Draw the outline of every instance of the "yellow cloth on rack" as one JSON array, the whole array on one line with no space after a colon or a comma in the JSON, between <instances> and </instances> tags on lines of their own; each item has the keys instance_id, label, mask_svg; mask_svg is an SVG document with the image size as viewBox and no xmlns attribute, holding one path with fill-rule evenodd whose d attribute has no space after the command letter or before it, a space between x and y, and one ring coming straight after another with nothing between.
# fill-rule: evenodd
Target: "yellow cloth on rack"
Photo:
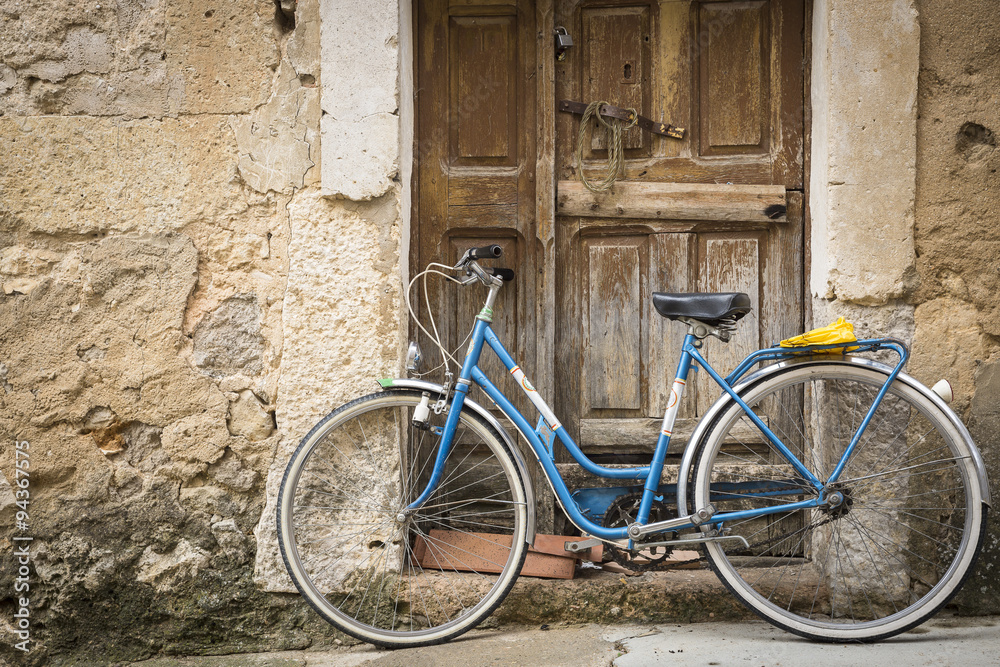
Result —
<instances>
[{"instance_id":1,"label":"yellow cloth on rack","mask_svg":"<svg viewBox=\"0 0 1000 667\"><path fill-rule=\"evenodd\" d=\"M825 327L817 328L797 336L781 341L779 345L787 348L855 342L854 326L842 317L835 322ZM833 348L824 350L816 350L815 353L834 354L841 354L845 352L845 348ZM857 346L846 348L846 351L857 350Z\"/></svg>"}]
</instances>

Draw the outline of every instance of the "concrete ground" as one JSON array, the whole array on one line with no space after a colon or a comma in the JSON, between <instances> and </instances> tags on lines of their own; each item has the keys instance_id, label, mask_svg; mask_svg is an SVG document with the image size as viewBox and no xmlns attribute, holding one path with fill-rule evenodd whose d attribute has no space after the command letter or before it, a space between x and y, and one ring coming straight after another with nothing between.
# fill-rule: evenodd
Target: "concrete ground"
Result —
<instances>
[{"instance_id":1,"label":"concrete ground","mask_svg":"<svg viewBox=\"0 0 1000 667\"><path fill-rule=\"evenodd\" d=\"M816 644L796 637L760 621L614 626L602 625L507 627L496 630L476 630L442 646L392 651L379 650L369 646L339 647L279 653L226 656L161 658L135 663L131 667L419 667L441 665L452 667L499 665L543 665L555 667L651 667L659 665L674 667L715 665L757 667L801 666L826 667L892 665L898 667L933 665L962 667L1000 664L1000 617L959 618L940 615L924 625L895 638L875 645Z\"/></svg>"}]
</instances>

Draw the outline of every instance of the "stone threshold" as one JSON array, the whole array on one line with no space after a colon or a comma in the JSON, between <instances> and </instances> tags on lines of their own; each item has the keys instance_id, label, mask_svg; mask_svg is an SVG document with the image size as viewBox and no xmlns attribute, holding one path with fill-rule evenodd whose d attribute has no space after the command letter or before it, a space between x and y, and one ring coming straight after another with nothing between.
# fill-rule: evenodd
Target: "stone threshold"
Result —
<instances>
[{"instance_id":1,"label":"stone threshold","mask_svg":"<svg viewBox=\"0 0 1000 667\"><path fill-rule=\"evenodd\" d=\"M573 580L562 580L520 577L503 604L484 622L483 626L594 623L613 624L679 622L683 623L756 618L753 614L725 588L712 571L704 567L700 569L685 569L629 575L593 568L579 568Z\"/></svg>"}]
</instances>

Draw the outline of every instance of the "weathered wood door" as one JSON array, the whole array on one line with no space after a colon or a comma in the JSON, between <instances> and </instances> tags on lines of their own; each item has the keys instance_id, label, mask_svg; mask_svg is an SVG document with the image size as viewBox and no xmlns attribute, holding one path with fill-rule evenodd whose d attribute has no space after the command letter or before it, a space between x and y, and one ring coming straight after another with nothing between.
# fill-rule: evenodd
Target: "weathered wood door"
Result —
<instances>
[{"instance_id":1,"label":"weathered wood door","mask_svg":"<svg viewBox=\"0 0 1000 667\"><path fill-rule=\"evenodd\" d=\"M644 458L651 451L670 392L678 345L685 328L658 317L650 303L651 291L745 291L751 296L755 312L740 323L738 336L727 346L712 338L705 348L715 368L728 370L750 350L800 331L802 323L804 109L803 88L805 18L803 0L776 0L703 2L687 0L556 0L555 24L566 27L577 43L556 66L556 98L585 102L602 100L621 107L633 107L646 117L687 128L680 142L633 128L625 133L625 174L609 194L593 195L577 180L575 150L581 117L561 112L556 122L556 302L559 306L556 332L558 411L586 452L608 461ZM672 450L682 446L693 422L719 392L701 372L683 404ZM585 146L584 167L592 182L602 177L607 155L600 135Z\"/></svg>"},{"instance_id":2,"label":"weathered wood door","mask_svg":"<svg viewBox=\"0 0 1000 667\"><path fill-rule=\"evenodd\" d=\"M802 322L805 13L803 0L708 2L685 0L420 0L414 3L416 110L414 197L410 260L412 274L432 260L452 264L467 247L497 241L505 247L505 264L517 270L517 281L503 292L494 325L536 385L588 453L606 461L648 458L669 393L682 328L660 319L650 307L650 292L742 290L750 293L756 312L742 322L738 337L726 347L712 339L706 350L720 371L754 347L799 332ZM628 129L625 175L608 195L594 196L578 182L574 154L580 117L555 111L558 99L609 102L688 129L681 141ZM431 289L431 310L449 347L458 348L479 305L479 290ZM699 377L684 403L678 430L680 437L716 395ZM583 168L599 179L606 156L600 137L588 145ZM559 62L555 58L553 30L563 25L576 42ZM541 512L539 529L552 530L552 512ZM503 370L490 359L486 371L502 383ZM432 366L441 360L425 339L422 344ZM536 478L535 490L545 494L548 485Z\"/></svg>"}]
</instances>

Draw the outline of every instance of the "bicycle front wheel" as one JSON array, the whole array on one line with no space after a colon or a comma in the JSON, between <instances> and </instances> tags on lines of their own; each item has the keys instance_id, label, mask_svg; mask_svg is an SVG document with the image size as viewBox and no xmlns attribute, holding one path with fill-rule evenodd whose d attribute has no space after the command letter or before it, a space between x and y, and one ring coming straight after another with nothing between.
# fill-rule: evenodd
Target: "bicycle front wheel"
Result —
<instances>
[{"instance_id":1,"label":"bicycle front wheel","mask_svg":"<svg viewBox=\"0 0 1000 667\"><path fill-rule=\"evenodd\" d=\"M824 492L836 501L822 508L779 510L784 506L818 496L734 402L721 413L701 444L696 460L694 497L698 508L713 502L719 513L768 508L777 513L726 522L721 527L749 544L733 539L705 545L710 564L725 585L760 617L795 634L821 641L876 641L910 629L930 617L959 590L977 557L984 536L986 511L970 446L941 409L915 389L897 380L884 398L839 479ZM743 391L741 397L821 482L827 481L888 376L882 370L862 365L830 361L796 365L765 378Z\"/></svg>"},{"instance_id":2,"label":"bicycle front wheel","mask_svg":"<svg viewBox=\"0 0 1000 667\"><path fill-rule=\"evenodd\" d=\"M354 637L385 647L423 646L446 641L476 626L500 604L516 580L526 555L526 497L519 471L505 443L493 427L470 411L463 411L441 479L432 496L413 514L403 511L426 487L437 455L440 429L447 415L431 413L428 423L415 426L411 417L422 399L419 391L386 391L358 399L331 413L305 437L290 461L282 482L278 506L278 538L286 566L298 590L328 622Z\"/></svg>"}]
</instances>

